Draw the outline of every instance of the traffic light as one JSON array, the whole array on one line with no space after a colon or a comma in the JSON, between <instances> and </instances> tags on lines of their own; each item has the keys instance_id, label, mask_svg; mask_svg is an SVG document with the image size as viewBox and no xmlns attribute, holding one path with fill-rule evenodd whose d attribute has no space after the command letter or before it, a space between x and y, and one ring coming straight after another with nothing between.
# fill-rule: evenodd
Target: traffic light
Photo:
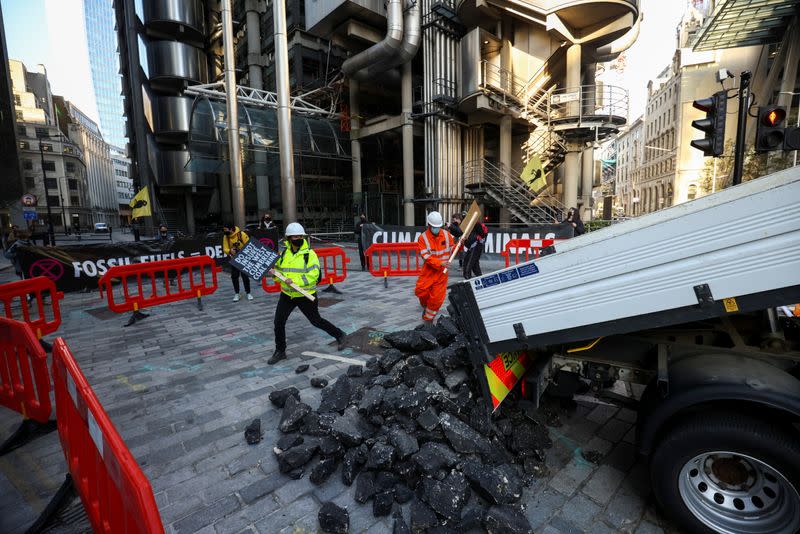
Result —
<instances>
[{"instance_id":1,"label":"traffic light","mask_svg":"<svg viewBox=\"0 0 800 534\"><path fill-rule=\"evenodd\" d=\"M796 126L792 126L785 129L785 143L784 150L800 150L800 127Z\"/></svg>"},{"instance_id":2,"label":"traffic light","mask_svg":"<svg viewBox=\"0 0 800 534\"><path fill-rule=\"evenodd\" d=\"M785 108L778 106L759 107L755 149L759 153L785 149L784 148L785 133L783 124L786 117L786 113Z\"/></svg>"},{"instance_id":3,"label":"traffic light","mask_svg":"<svg viewBox=\"0 0 800 534\"><path fill-rule=\"evenodd\" d=\"M692 122L692 127L701 130L705 135L704 139L699 139L691 141L691 146L700 150L707 156L717 157L723 155L724 147L727 104L727 93L724 91L720 91L708 98L693 101L693 107L706 113L706 117Z\"/></svg>"}]
</instances>

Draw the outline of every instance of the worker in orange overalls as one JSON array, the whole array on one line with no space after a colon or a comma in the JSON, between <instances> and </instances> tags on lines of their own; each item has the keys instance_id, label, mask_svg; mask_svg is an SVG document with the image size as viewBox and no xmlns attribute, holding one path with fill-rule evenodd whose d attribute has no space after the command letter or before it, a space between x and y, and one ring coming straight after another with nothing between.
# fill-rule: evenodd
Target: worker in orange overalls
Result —
<instances>
[{"instance_id":1,"label":"worker in orange overalls","mask_svg":"<svg viewBox=\"0 0 800 534\"><path fill-rule=\"evenodd\" d=\"M454 244L454 240L450 233L443 228L443 220L440 212L432 211L427 216L427 230L420 235L417 241L424 264L415 288L415 294L424 310L423 315L423 321L433 321L446 296L446 291L448 276L445 270L449 265L449 260Z\"/></svg>"}]
</instances>

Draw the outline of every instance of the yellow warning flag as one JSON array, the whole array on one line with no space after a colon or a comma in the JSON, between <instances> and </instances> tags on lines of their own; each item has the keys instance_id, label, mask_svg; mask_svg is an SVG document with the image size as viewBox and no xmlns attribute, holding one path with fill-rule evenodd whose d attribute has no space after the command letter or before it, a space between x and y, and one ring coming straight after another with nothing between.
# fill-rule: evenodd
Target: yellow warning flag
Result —
<instances>
[{"instance_id":1,"label":"yellow warning flag","mask_svg":"<svg viewBox=\"0 0 800 534\"><path fill-rule=\"evenodd\" d=\"M152 212L150 204L150 198L148 192L148 187L144 187L134 196L129 205L132 209L132 218L136 219L140 217L152 216Z\"/></svg>"},{"instance_id":2,"label":"yellow warning flag","mask_svg":"<svg viewBox=\"0 0 800 534\"><path fill-rule=\"evenodd\" d=\"M528 161L521 174L521 178L529 187L533 192L537 193L546 188L547 184L542 164L539 156L535 154Z\"/></svg>"}]
</instances>

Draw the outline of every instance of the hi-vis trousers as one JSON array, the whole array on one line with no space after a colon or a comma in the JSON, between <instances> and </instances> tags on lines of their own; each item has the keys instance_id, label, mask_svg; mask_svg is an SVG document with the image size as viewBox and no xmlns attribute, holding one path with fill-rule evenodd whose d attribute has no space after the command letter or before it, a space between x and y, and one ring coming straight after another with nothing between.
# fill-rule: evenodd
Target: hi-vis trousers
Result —
<instances>
[{"instance_id":1,"label":"hi-vis trousers","mask_svg":"<svg viewBox=\"0 0 800 534\"><path fill-rule=\"evenodd\" d=\"M433 321L445 299L448 280L448 275L440 270L431 267L426 264L423 269L417 281L415 289L415 294L418 298L421 305L424 309L423 318L424 321Z\"/></svg>"}]
</instances>

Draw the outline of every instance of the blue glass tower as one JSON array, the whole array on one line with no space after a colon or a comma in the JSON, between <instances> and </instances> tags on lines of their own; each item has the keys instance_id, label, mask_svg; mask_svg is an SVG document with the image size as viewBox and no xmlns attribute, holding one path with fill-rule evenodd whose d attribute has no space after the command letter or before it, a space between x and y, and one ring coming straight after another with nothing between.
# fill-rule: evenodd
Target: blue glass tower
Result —
<instances>
[{"instance_id":1,"label":"blue glass tower","mask_svg":"<svg viewBox=\"0 0 800 534\"><path fill-rule=\"evenodd\" d=\"M100 120L100 126L105 142L125 150L127 142L125 131L125 119L123 109L123 99L121 95L121 78L119 74L119 56L117 52L117 38L115 28L115 17L112 0L84 0L84 14L90 63L95 97Z\"/></svg>"}]
</instances>

